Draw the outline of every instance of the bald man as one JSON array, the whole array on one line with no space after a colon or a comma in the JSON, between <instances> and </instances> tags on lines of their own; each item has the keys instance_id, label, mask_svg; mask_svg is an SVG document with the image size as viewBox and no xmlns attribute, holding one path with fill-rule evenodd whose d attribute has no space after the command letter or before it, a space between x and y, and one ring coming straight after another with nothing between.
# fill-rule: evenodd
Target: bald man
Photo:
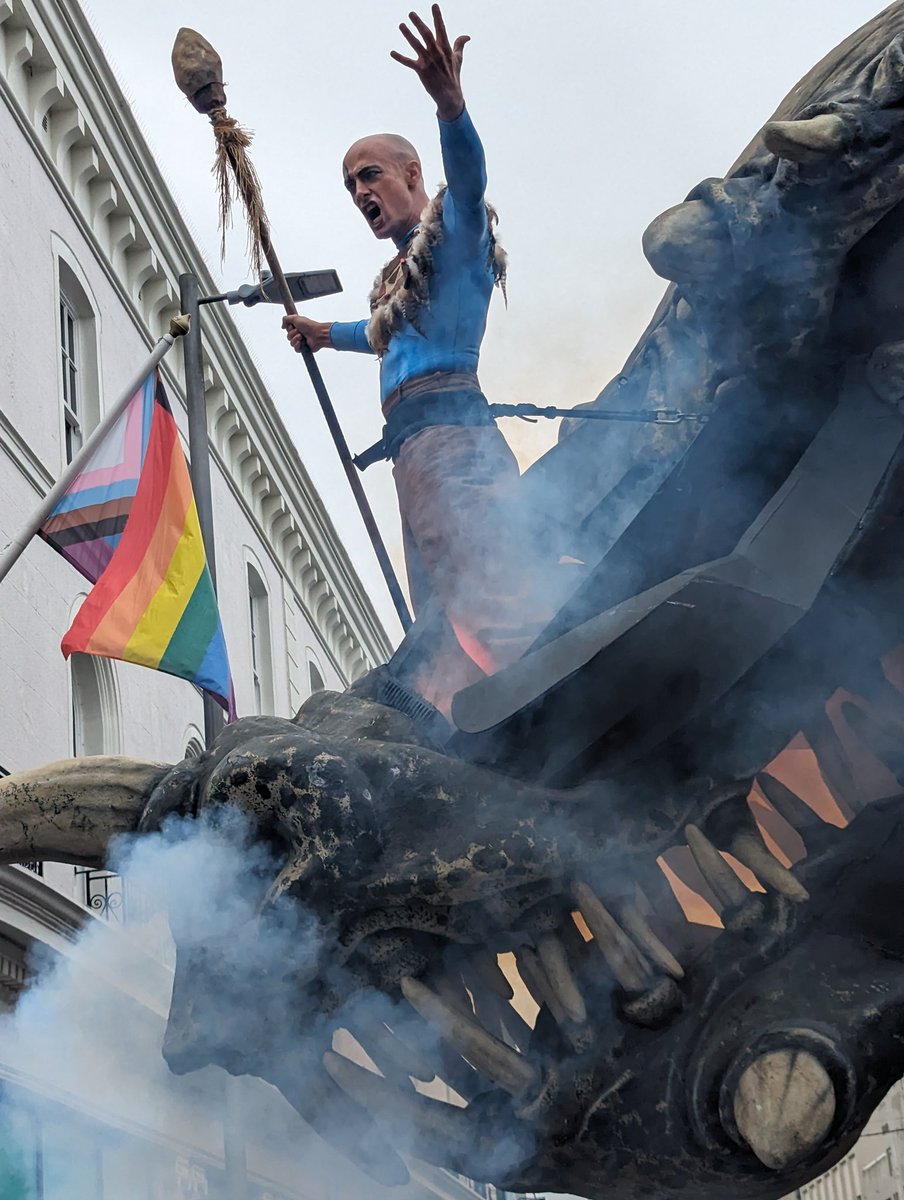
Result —
<instances>
[{"instance_id":1,"label":"bald man","mask_svg":"<svg viewBox=\"0 0 904 1200\"><path fill-rule=\"evenodd\" d=\"M493 284L504 286L505 260L492 232L496 216L484 200L486 174L483 150L465 106L460 78L465 35L450 44L438 4L433 6L433 30L414 12L399 28L417 56L411 59L393 51L392 58L414 71L436 104L446 185L431 201L425 189L419 157L411 143L396 134L365 137L349 148L343 163L344 185L377 239L393 241L398 252L383 269L370 296L371 318L355 322L317 322L301 315L284 318L289 340L297 350L303 337L314 352L325 347L379 355L381 398L386 425L379 456L392 459L404 534L410 590L416 612L430 593L439 597L461 646L480 669L490 672L516 655L506 629L528 583L523 569L524 539L511 487L519 474L516 460L492 418L476 374Z\"/></svg>"}]
</instances>

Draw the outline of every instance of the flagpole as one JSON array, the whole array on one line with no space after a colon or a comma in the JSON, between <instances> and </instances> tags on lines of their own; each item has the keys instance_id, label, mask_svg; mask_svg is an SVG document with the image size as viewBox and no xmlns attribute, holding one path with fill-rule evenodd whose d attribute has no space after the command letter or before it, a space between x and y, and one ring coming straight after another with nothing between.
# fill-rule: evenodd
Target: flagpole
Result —
<instances>
[{"instance_id":1,"label":"flagpole","mask_svg":"<svg viewBox=\"0 0 904 1200\"><path fill-rule=\"evenodd\" d=\"M176 339L186 333L188 324L182 316L170 321L170 332L160 338L140 368L91 434L81 449L48 492L19 535L11 540L0 556L0 582L4 579L29 542L37 533L77 475L81 472L97 446L120 417L142 383L174 344Z\"/></svg>"},{"instance_id":2,"label":"flagpole","mask_svg":"<svg viewBox=\"0 0 904 1200\"><path fill-rule=\"evenodd\" d=\"M193 273L182 273L179 278L181 310L189 317L189 328L183 343L183 354L189 441L189 469L207 563L216 597L217 586L208 428L203 371L198 279ZM202 692L205 748L209 750L224 725L223 710L206 690Z\"/></svg>"}]
</instances>

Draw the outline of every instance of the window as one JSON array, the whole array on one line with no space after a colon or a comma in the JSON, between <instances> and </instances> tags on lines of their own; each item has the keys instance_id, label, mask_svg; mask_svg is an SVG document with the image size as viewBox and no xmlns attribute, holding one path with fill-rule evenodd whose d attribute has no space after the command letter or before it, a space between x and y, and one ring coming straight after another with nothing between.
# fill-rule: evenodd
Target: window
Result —
<instances>
[{"instance_id":1,"label":"window","mask_svg":"<svg viewBox=\"0 0 904 1200\"><path fill-rule=\"evenodd\" d=\"M65 458L67 464L71 462L83 443L82 427L79 415L81 382L79 375L78 318L73 307L61 291L59 302L63 411L64 420Z\"/></svg>"},{"instance_id":2,"label":"window","mask_svg":"<svg viewBox=\"0 0 904 1200\"><path fill-rule=\"evenodd\" d=\"M58 331L60 374L60 391L63 425L64 454L66 463L71 462L100 418L98 358L95 311L87 290L88 286L74 262L62 256L65 251L61 242L56 243L62 255L58 259Z\"/></svg>"},{"instance_id":3,"label":"window","mask_svg":"<svg viewBox=\"0 0 904 1200\"><path fill-rule=\"evenodd\" d=\"M250 638L250 653L254 712L259 714L272 713L274 709L272 671L272 656L270 630L269 597L262 578L254 566L249 563L247 567Z\"/></svg>"},{"instance_id":4,"label":"window","mask_svg":"<svg viewBox=\"0 0 904 1200\"><path fill-rule=\"evenodd\" d=\"M7 1102L5 1094L0 1102L0 1176L10 1196L21 1196L25 1200L33 1200L37 1197L40 1173L40 1137L38 1123L28 1110Z\"/></svg>"},{"instance_id":5,"label":"window","mask_svg":"<svg viewBox=\"0 0 904 1200\"><path fill-rule=\"evenodd\" d=\"M76 756L118 753L120 749L120 726L118 698L112 664L106 659L74 652L70 658L71 698L71 753Z\"/></svg>"},{"instance_id":6,"label":"window","mask_svg":"<svg viewBox=\"0 0 904 1200\"><path fill-rule=\"evenodd\" d=\"M72 733L71 752L75 756L103 754L103 722L99 684L91 657L80 654L72 654L71 659L72 712Z\"/></svg>"},{"instance_id":7,"label":"window","mask_svg":"<svg viewBox=\"0 0 904 1200\"><path fill-rule=\"evenodd\" d=\"M70 658L71 704L71 753L76 756L117 753L120 749L120 726L118 697L112 664L106 659L74 652ZM113 872L75 867L74 871L80 900L97 915L109 920L124 920L123 883Z\"/></svg>"},{"instance_id":8,"label":"window","mask_svg":"<svg viewBox=\"0 0 904 1200\"><path fill-rule=\"evenodd\" d=\"M192 735L185 746L184 759L199 759L204 754L204 746L201 738L197 735Z\"/></svg>"},{"instance_id":9,"label":"window","mask_svg":"<svg viewBox=\"0 0 904 1200\"><path fill-rule=\"evenodd\" d=\"M309 668L310 688L312 694L325 689L325 683L320 671L314 663L309 661Z\"/></svg>"},{"instance_id":10,"label":"window","mask_svg":"<svg viewBox=\"0 0 904 1200\"><path fill-rule=\"evenodd\" d=\"M80 653L73 653L70 658L71 704L71 752L74 756L108 754L121 753L121 729L120 706L113 664L108 659Z\"/></svg>"}]
</instances>

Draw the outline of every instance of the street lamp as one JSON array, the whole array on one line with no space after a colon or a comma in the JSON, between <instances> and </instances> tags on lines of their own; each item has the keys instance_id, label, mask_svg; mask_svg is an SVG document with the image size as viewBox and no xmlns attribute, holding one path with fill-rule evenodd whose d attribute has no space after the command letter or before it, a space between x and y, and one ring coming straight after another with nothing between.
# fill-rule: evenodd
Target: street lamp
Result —
<instances>
[{"instance_id":1,"label":"street lamp","mask_svg":"<svg viewBox=\"0 0 904 1200\"><path fill-rule=\"evenodd\" d=\"M293 273L285 275L293 301L300 302L341 292L342 287L335 269ZM198 304L203 305L225 300L230 305L242 304L250 308L262 302L271 303L283 303L283 298L270 272L265 271L259 284L244 284L235 290L198 299Z\"/></svg>"},{"instance_id":2,"label":"street lamp","mask_svg":"<svg viewBox=\"0 0 904 1200\"><path fill-rule=\"evenodd\" d=\"M191 478L211 576L216 587L215 549L213 531L207 422L204 392L200 314L200 306L225 301L230 305L241 304L251 308L259 303L280 303L282 298L270 272L264 272L259 283L241 285L238 289L208 296L200 296L197 276L188 272L179 277L181 311L190 317L189 331L183 340L186 397L188 418ZM320 271L298 272L286 276L293 300L300 301L341 292L342 286L335 270L328 269ZM215 708L211 711L216 715L219 710Z\"/></svg>"}]
</instances>

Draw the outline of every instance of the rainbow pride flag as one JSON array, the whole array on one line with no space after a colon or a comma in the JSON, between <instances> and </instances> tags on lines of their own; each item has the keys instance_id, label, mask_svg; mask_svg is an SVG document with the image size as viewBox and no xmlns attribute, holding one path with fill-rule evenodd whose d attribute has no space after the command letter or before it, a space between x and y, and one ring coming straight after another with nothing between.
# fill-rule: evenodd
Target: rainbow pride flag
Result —
<instances>
[{"instance_id":1,"label":"rainbow pride flag","mask_svg":"<svg viewBox=\"0 0 904 1200\"><path fill-rule=\"evenodd\" d=\"M146 454L155 406L155 373L151 373L133 397L117 422L91 456L40 529L39 534L92 582L96 583L106 568L121 537L133 503Z\"/></svg>"},{"instance_id":2,"label":"rainbow pride flag","mask_svg":"<svg viewBox=\"0 0 904 1200\"><path fill-rule=\"evenodd\" d=\"M132 662L184 678L209 692L234 720L234 695L223 632L204 548L188 470L173 415L157 370L144 381L120 418L100 444L42 526L41 535L95 584L61 643L64 656L76 651Z\"/></svg>"}]
</instances>

